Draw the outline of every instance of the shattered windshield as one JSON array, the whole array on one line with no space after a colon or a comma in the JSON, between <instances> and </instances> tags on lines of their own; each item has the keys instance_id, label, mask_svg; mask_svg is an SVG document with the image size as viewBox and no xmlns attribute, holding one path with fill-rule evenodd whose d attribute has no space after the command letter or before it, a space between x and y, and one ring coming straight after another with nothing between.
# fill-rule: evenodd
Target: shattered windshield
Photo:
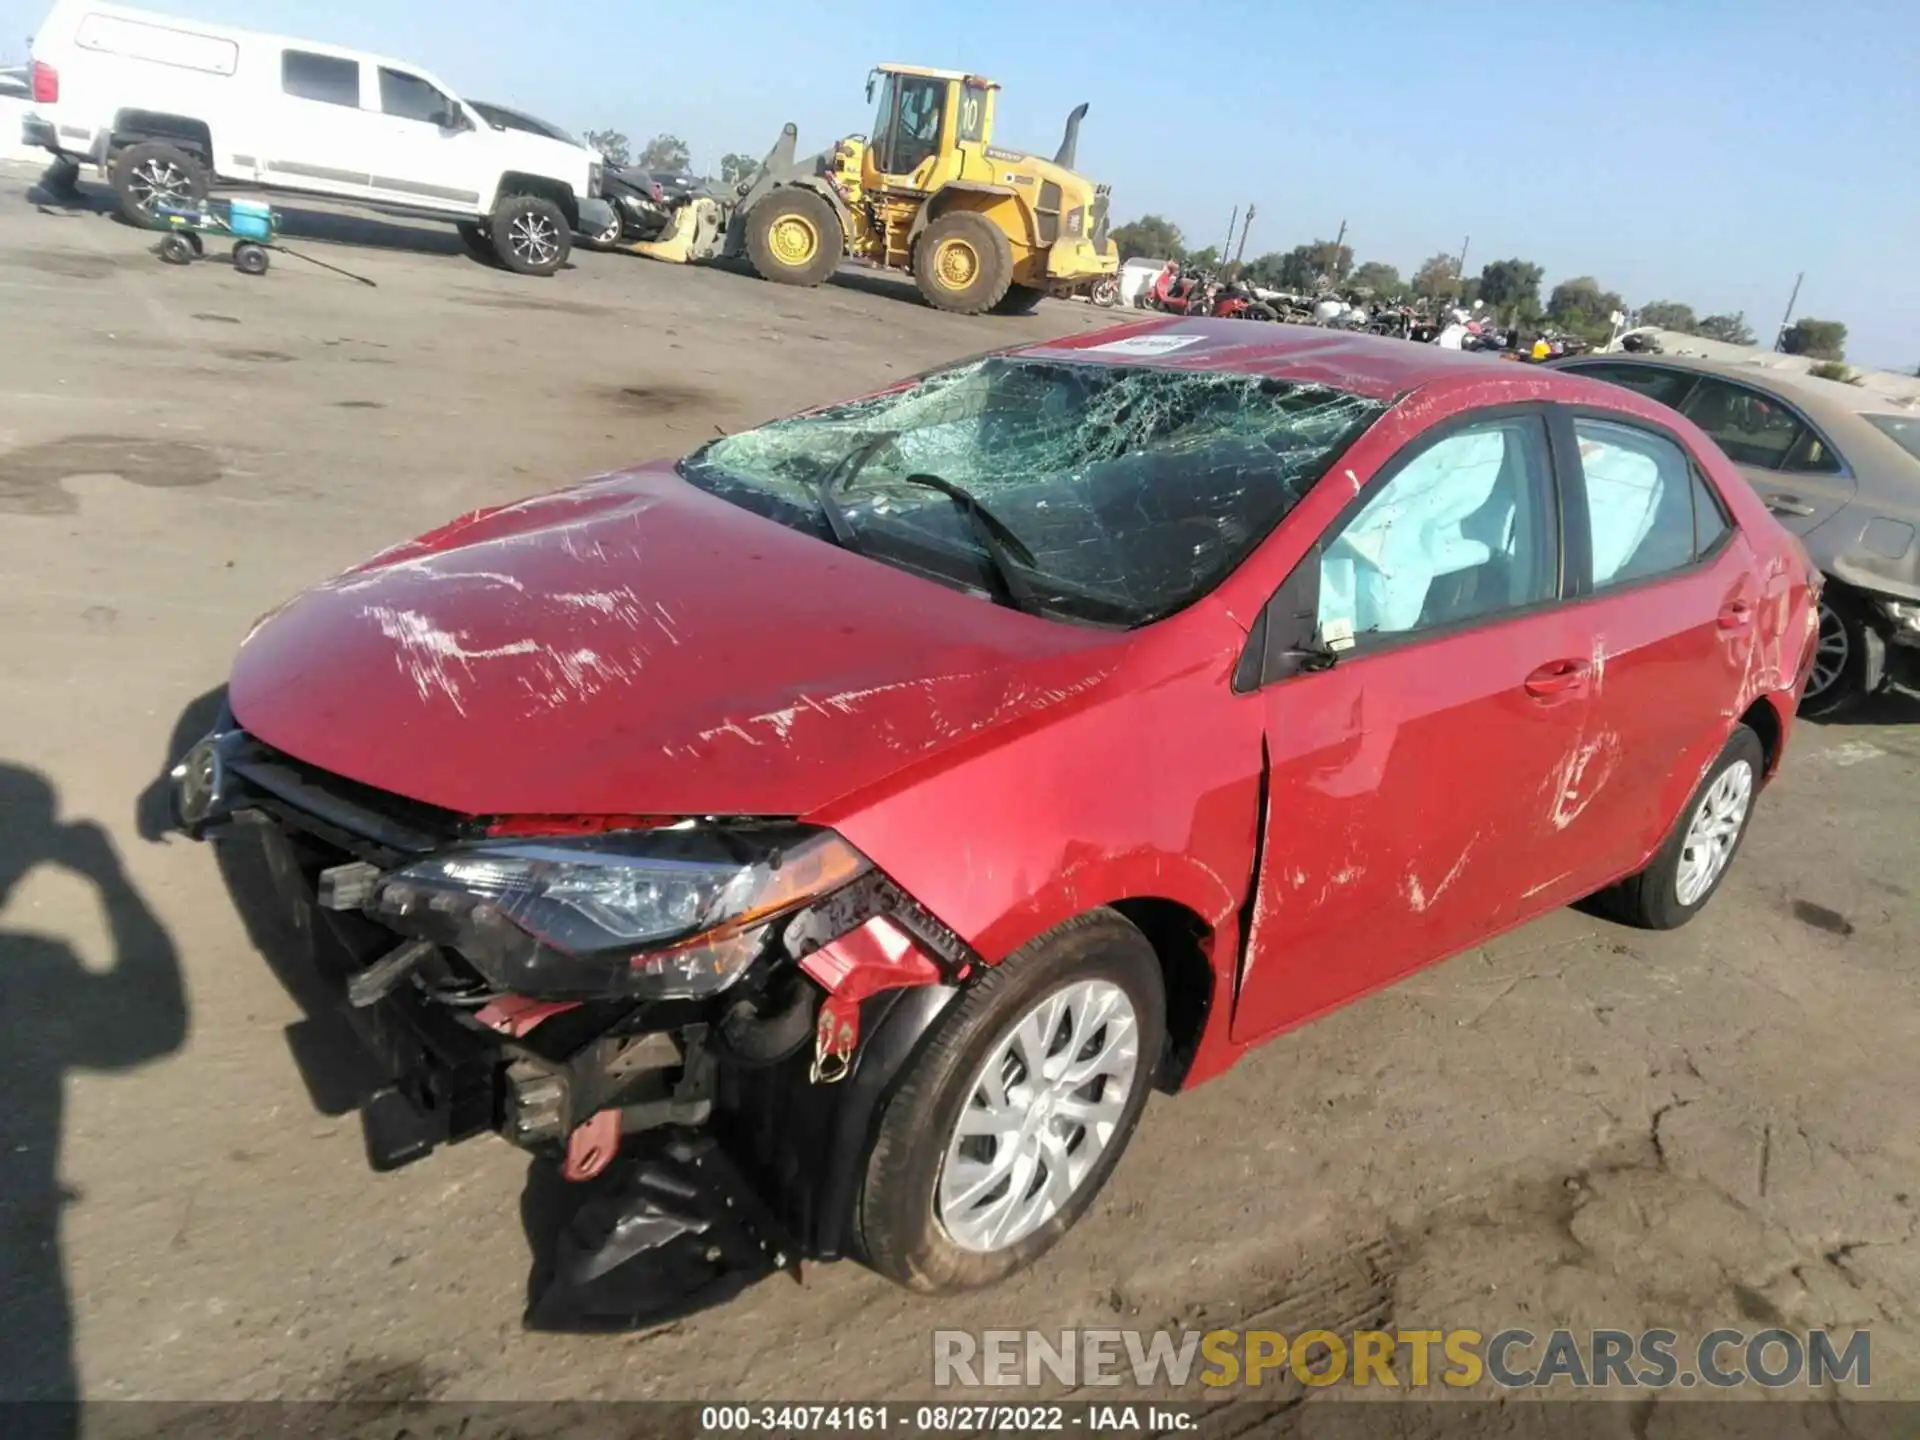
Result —
<instances>
[{"instance_id":1,"label":"shattered windshield","mask_svg":"<svg viewBox=\"0 0 1920 1440\"><path fill-rule=\"evenodd\" d=\"M982 543L977 518L949 492L959 490L1018 542L1021 589L1049 613L1101 624L1138 625L1174 612L1211 590L1274 528L1387 405L1329 387L1250 375L995 356L937 372L902 390L794 417L711 442L680 463L683 477L736 503L833 540L836 532L822 511L837 511L857 549L873 557L956 585L985 588L1008 558L1005 548Z\"/></svg>"}]
</instances>

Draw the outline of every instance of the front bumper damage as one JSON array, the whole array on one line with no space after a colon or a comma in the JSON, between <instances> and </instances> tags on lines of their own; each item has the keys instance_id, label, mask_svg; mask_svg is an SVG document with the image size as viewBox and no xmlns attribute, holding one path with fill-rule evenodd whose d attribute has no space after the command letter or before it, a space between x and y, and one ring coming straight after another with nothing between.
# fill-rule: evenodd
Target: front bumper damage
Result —
<instances>
[{"instance_id":1,"label":"front bumper damage","mask_svg":"<svg viewBox=\"0 0 1920 1440\"><path fill-rule=\"evenodd\" d=\"M707 1000L554 1000L492 992L457 953L385 928L364 907L380 874L485 831L483 823L375 791L273 751L226 717L172 772L176 822L192 837L265 846L282 902L305 912L320 980L374 1062L359 1104L369 1163L378 1171L417 1162L439 1147L493 1131L529 1151L556 1174L562 1199L550 1217L552 1257L530 1294L526 1323L537 1330L594 1331L654 1325L725 1301L770 1274L847 1255L866 1156L888 1089L980 962L971 947L874 870L786 917L770 950L734 985Z\"/></svg>"}]
</instances>

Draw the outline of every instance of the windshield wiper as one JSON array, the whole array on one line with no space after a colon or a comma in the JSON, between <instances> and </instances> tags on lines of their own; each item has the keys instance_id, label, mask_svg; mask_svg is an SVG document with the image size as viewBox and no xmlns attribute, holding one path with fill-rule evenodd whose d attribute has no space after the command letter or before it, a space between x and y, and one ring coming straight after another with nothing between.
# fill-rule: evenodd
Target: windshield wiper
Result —
<instances>
[{"instance_id":1,"label":"windshield wiper","mask_svg":"<svg viewBox=\"0 0 1920 1440\"><path fill-rule=\"evenodd\" d=\"M897 432L887 431L875 435L857 445L840 458L823 476L811 485L820 512L836 545L858 554L866 553L845 510L833 493L835 487L846 488L873 456L896 438Z\"/></svg>"},{"instance_id":2,"label":"windshield wiper","mask_svg":"<svg viewBox=\"0 0 1920 1440\"><path fill-rule=\"evenodd\" d=\"M1032 585L1015 566L1016 561L1030 569L1037 568L1037 560L1025 542L969 492L962 487L939 476L926 473L913 473L903 477L902 483L928 488L953 500L971 527L1007 600L1016 608L1026 613L1039 614L1044 607Z\"/></svg>"}]
</instances>

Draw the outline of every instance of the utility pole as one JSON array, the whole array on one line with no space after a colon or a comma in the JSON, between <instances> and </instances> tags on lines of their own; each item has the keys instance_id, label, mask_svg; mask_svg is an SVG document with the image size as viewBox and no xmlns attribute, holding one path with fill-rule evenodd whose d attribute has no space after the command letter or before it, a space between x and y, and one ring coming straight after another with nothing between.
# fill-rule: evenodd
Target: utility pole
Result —
<instances>
[{"instance_id":1,"label":"utility pole","mask_svg":"<svg viewBox=\"0 0 1920 1440\"><path fill-rule=\"evenodd\" d=\"M1775 349L1781 351L1784 347L1784 341L1804 278L1804 272L1800 272L1796 277L1792 292L1776 338Z\"/></svg>"},{"instance_id":2,"label":"utility pole","mask_svg":"<svg viewBox=\"0 0 1920 1440\"><path fill-rule=\"evenodd\" d=\"M1239 209L1236 205L1231 215L1224 242L1220 252L1223 260L1232 249L1235 231L1239 218Z\"/></svg>"},{"instance_id":3,"label":"utility pole","mask_svg":"<svg viewBox=\"0 0 1920 1440\"><path fill-rule=\"evenodd\" d=\"M1456 281L1457 293L1460 298L1464 298L1465 262L1470 242L1470 235L1463 239L1463 245L1456 264Z\"/></svg>"},{"instance_id":4,"label":"utility pole","mask_svg":"<svg viewBox=\"0 0 1920 1440\"><path fill-rule=\"evenodd\" d=\"M1256 214L1256 207L1250 202L1246 208L1244 218L1241 224L1239 242L1233 258L1233 270L1237 273L1243 259L1249 230Z\"/></svg>"}]
</instances>

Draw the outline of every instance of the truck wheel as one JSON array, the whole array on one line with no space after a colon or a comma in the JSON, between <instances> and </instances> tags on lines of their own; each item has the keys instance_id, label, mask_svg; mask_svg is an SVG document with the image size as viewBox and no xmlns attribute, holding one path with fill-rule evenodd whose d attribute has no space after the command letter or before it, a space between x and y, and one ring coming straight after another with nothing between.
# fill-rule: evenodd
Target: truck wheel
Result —
<instances>
[{"instance_id":1,"label":"truck wheel","mask_svg":"<svg viewBox=\"0 0 1920 1440\"><path fill-rule=\"evenodd\" d=\"M812 288L831 277L844 254L845 240L840 219L824 196L800 185L777 188L754 205L746 220L746 247L755 271L768 281Z\"/></svg>"},{"instance_id":2,"label":"truck wheel","mask_svg":"<svg viewBox=\"0 0 1920 1440\"><path fill-rule=\"evenodd\" d=\"M946 1013L886 1104L868 1162L858 1217L862 1254L875 1271L913 1290L944 1294L994 1283L1034 1262L1085 1212L1115 1167L1146 1104L1163 1043L1165 1003L1162 973L1155 952L1140 931L1117 913L1103 908L1075 917L1035 940L983 975Z\"/></svg>"},{"instance_id":3,"label":"truck wheel","mask_svg":"<svg viewBox=\"0 0 1920 1440\"><path fill-rule=\"evenodd\" d=\"M571 228L558 205L540 195L514 195L501 200L491 221L490 238L501 263L516 273L534 276L551 276L566 262L571 249Z\"/></svg>"},{"instance_id":4,"label":"truck wheel","mask_svg":"<svg viewBox=\"0 0 1920 1440\"><path fill-rule=\"evenodd\" d=\"M1006 293L992 309L992 313L999 315L1026 315L1034 312L1046 292L1035 288L1015 283L1009 285Z\"/></svg>"},{"instance_id":5,"label":"truck wheel","mask_svg":"<svg viewBox=\"0 0 1920 1440\"><path fill-rule=\"evenodd\" d=\"M197 208L208 192L208 173L198 158L174 143L159 141L137 143L120 152L110 166L110 180L124 218L142 228L156 228L158 207Z\"/></svg>"},{"instance_id":6,"label":"truck wheel","mask_svg":"<svg viewBox=\"0 0 1920 1440\"><path fill-rule=\"evenodd\" d=\"M982 215L969 211L952 211L933 221L921 235L914 257L914 275L921 294L934 307L957 313L976 314L994 309L1008 293L1011 285L1012 259L1009 243L1000 229Z\"/></svg>"}]
</instances>

